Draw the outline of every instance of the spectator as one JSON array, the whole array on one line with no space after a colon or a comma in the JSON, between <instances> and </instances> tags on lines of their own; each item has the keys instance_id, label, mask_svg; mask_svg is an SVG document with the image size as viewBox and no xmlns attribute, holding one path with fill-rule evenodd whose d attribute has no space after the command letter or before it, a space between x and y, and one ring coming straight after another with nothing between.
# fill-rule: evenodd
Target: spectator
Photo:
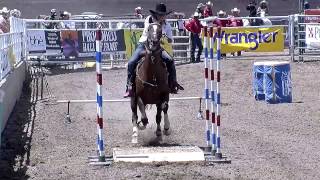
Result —
<instances>
[{"instance_id":1,"label":"spectator","mask_svg":"<svg viewBox=\"0 0 320 180\"><path fill-rule=\"evenodd\" d=\"M0 33L9 33L10 31L10 23L9 21L10 13L9 9L6 8L8 7L3 7L0 11Z\"/></svg>"},{"instance_id":2,"label":"spectator","mask_svg":"<svg viewBox=\"0 0 320 180\"><path fill-rule=\"evenodd\" d=\"M58 28L61 29L73 29L75 28L75 24L73 22L63 21L64 22L60 22ZM60 13L60 16L59 20L70 20L71 15L72 14L66 11L64 11Z\"/></svg>"},{"instance_id":3,"label":"spectator","mask_svg":"<svg viewBox=\"0 0 320 180\"><path fill-rule=\"evenodd\" d=\"M51 9L49 18L46 18L46 20L56 20L57 12L56 14L56 9ZM48 29L53 29L57 28L57 23L55 22L51 22L47 24L45 24L45 27Z\"/></svg>"},{"instance_id":4,"label":"spectator","mask_svg":"<svg viewBox=\"0 0 320 180\"><path fill-rule=\"evenodd\" d=\"M189 23L185 24L186 29L192 33L190 33L191 47L191 63L200 62L200 57L203 49L202 42L199 36L200 32L203 27L199 20L199 13L197 12L195 12L192 19ZM195 52L196 46L198 47L198 52L196 60L195 58Z\"/></svg>"},{"instance_id":5,"label":"spectator","mask_svg":"<svg viewBox=\"0 0 320 180\"><path fill-rule=\"evenodd\" d=\"M226 14L227 13L223 11L223 10L220 10L217 14L218 18L225 18L223 19L219 19L221 23L220 23L221 25L219 26L223 27L227 27L230 23L231 22L227 19ZM221 54L221 57L226 57L226 54Z\"/></svg>"},{"instance_id":6,"label":"spectator","mask_svg":"<svg viewBox=\"0 0 320 180\"><path fill-rule=\"evenodd\" d=\"M230 23L231 22L227 19L226 14L227 13L222 10L220 10L217 14L218 18L223 18L225 19L220 19L221 25L221 27L227 27Z\"/></svg>"},{"instance_id":7,"label":"spectator","mask_svg":"<svg viewBox=\"0 0 320 180\"><path fill-rule=\"evenodd\" d=\"M257 15L263 17L269 15L269 13L268 2L266 0L262 0L259 4L259 6L257 10Z\"/></svg>"},{"instance_id":8,"label":"spectator","mask_svg":"<svg viewBox=\"0 0 320 180\"><path fill-rule=\"evenodd\" d=\"M186 34L185 32L184 21L182 18L183 18L183 15L178 15L177 25L178 33L179 36L182 36Z\"/></svg>"},{"instance_id":9,"label":"spectator","mask_svg":"<svg viewBox=\"0 0 320 180\"><path fill-rule=\"evenodd\" d=\"M257 13L256 6L255 2L250 2L248 6L247 5L247 9L249 12L249 17L257 17ZM263 20L255 18L253 19L249 19L249 25L252 26L259 26L263 25Z\"/></svg>"},{"instance_id":10,"label":"spectator","mask_svg":"<svg viewBox=\"0 0 320 180\"><path fill-rule=\"evenodd\" d=\"M237 17L240 17L240 9L239 9L235 7L236 8L231 9L231 12L232 16L231 14L230 19L229 23L230 22L229 26L232 27L233 27L243 26L243 22L242 19L237 19Z\"/></svg>"},{"instance_id":11,"label":"spectator","mask_svg":"<svg viewBox=\"0 0 320 180\"><path fill-rule=\"evenodd\" d=\"M19 18L21 17L21 12L19 10L15 9L14 9L10 11L10 14L12 17Z\"/></svg>"},{"instance_id":12,"label":"spectator","mask_svg":"<svg viewBox=\"0 0 320 180\"><path fill-rule=\"evenodd\" d=\"M56 14L56 9L51 9L50 12L50 18L48 19L52 20L56 20L57 12Z\"/></svg>"},{"instance_id":13,"label":"spectator","mask_svg":"<svg viewBox=\"0 0 320 180\"><path fill-rule=\"evenodd\" d=\"M308 1L305 1L304 6L304 10L310 9L310 5ZM317 9L319 9L318 7Z\"/></svg>"},{"instance_id":14,"label":"spectator","mask_svg":"<svg viewBox=\"0 0 320 180\"><path fill-rule=\"evenodd\" d=\"M197 6L195 13L196 11L199 15L199 18L203 18L204 16L203 12L204 12L205 5L204 5L201 3L200 2Z\"/></svg>"},{"instance_id":15,"label":"spectator","mask_svg":"<svg viewBox=\"0 0 320 180\"><path fill-rule=\"evenodd\" d=\"M143 19L144 17L142 13L143 9L143 8L139 6L135 8L135 17L139 19Z\"/></svg>"},{"instance_id":16,"label":"spectator","mask_svg":"<svg viewBox=\"0 0 320 180\"><path fill-rule=\"evenodd\" d=\"M206 5L203 12L205 18L208 17L213 16L213 14L212 9L213 5L211 1L208 1L206 4Z\"/></svg>"},{"instance_id":17,"label":"spectator","mask_svg":"<svg viewBox=\"0 0 320 180\"><path fill-rule=\"evenodd\" d=\"M236 27L243 26L243 22L242 19L237 19L237 17L240 17L240 11L239 9L235 7L236 8L231 9L232 16L231 14L230 18L230 22L229 26L232 27ZM241 51L238 51L237 54L237 56L241 56ZM236 54L232 53L230 53L234 56Z\"/></svg>"}]
</instances>

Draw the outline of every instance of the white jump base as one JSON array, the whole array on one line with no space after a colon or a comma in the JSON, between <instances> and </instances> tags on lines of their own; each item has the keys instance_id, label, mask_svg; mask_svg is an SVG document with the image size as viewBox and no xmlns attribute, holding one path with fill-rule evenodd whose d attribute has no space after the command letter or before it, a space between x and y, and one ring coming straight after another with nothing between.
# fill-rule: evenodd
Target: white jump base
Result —
<instances>
[{"instance_id":1,"label":"white jump base","mask_svg":"<svg viewBox=\"0 0 320 180\"><path fill-rule=\"evenodd\" d=\"M113 151L113 158L114 162L138 162L142 163L163 162L177 162L200 161L205 161L205 157L203 152L199 147L193 146L174 146L170 147L142 147L114 148Z\"/></svg>"}]
</instances>

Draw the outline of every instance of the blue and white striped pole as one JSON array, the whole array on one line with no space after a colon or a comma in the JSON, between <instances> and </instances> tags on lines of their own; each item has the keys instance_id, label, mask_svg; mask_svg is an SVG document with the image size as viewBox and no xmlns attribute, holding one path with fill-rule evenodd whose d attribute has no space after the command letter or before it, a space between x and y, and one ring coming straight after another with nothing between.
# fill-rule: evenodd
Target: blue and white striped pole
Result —
<instances>
[{"instance_id":1,"label":"blue and white striped pole","mask_svg":"<svg viewBox=\"0 0 320 180\"><path fill-rule=\"evenodd\" d=\"M102 74L101 69L102 53L102 42L101 44L102 36L102 32L100 28L96 31L96 64L97 84L97 131L97 135L98 135L97 139L97 143L99 154L98 153L99 158L99 162L105 162L105 155L103 139L103 113L102 104L103 100L102 95Z\"/></svg>"},{"instance_id":2,"label":"blue and white striped pole","mask_svg":"<svg viewBox=\"0 0 320 180\"><path fill-rule=\"evenodd\" d=\"M204 62L205 70L204 68L205 78L205 86L204 90L205 96L205 103L206 109L205 113L206 123L206 141L208 150L210 147L211 149L210 144L210 137L209 120L209 96L208 79L208 73L209 75L208 68L208 34L206 25L203 29L204 37L204 44L205 58Z\"/></svg>"},{"instance_id":3,"label":"blue and white striped pole","mask_svg":"<svg viewBox=\"0 0 320 180\"><path fill-rule=\"evenodd\" d=\"M218 159L222 159L221 146L221 141L220 136L221 138L220 125L220 114L221 108L220 89L220 69L221 51L221 39L222 41L221 34L221 27L218 27L217 30L217 52L216 71L217 75L216 80L216 120L217 124L216 137L216 150L215 157Z\"/></svg>"},{"instance_id":4,"label":"blue and white striped pole","mask_svg":"<svg viewBox=\"0 0 320 180\"><path fill-rule=\"evenodd\" d=\"M214 81L214 58L213 54L214 44L213 31L213 27L210 27L209 32L209 37L210 55L210 74L211 78L210 80L211 98L211 136L212 144L211 153L214 155L216 151L216 143L215 126L215 112L214 108L215 104Z\"/></svg>"}]
</instances>

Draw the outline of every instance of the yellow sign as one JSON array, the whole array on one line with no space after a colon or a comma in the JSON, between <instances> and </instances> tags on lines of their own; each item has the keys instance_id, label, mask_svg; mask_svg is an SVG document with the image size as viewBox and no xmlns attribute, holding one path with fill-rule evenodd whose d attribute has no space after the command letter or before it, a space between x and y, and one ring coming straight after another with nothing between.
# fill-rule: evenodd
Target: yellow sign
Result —
<instances>
[{"instance_id":1,"label":"yellow sign","mask_svg":"<svg viewBox=\"0 0 320 180\"><path fill-rule=\"evenodd\" d=\"M221 49L221 53L228 53L240 51L268 52L280 52L284 50L284 42L283 27L258 28L242 27L237 28L230 28L222 29L221 38L222 36ZM218 37L217 32L215 32L214 37Z\"/></svg>"},{"instance_id":2,"label":"yellow sign","mask_svg":"<svg viewBox=\"0 0 320 180\"><path fill-rule=\"evenodd\" d=\"M131 57L135 50L138 44L139 44L139 40L141 36L143 31L141 30L133 30L125 29L124 32L125 41L127 57ZM166 38L161 38L161 46L171 55L173 55L173 49L171 44L169 43L168 42Z\"/></svg>"}]
</instances>

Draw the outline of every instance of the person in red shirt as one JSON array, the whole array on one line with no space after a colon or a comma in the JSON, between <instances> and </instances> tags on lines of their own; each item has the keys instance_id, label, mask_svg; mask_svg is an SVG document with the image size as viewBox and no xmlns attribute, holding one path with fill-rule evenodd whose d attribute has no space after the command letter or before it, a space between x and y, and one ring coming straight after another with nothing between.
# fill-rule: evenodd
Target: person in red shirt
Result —
<instances>
[{"instance_id":1,"label":"person in red shirt","mask_svg":"<svg viewBox=\"0 0 320 180\"><path fill-rule=\"evenodd\" d=\"M230 23L229 19L225 19L228 18L226 16L226 12L225 12L222 10L220 10L217 14L218 18L225 18L223 19L219 19L220 21L221 28L222 27L227 27ZM222 55L221 53L221 57L226 57L226 55L224 52Z\"/></svg>"},{"instance_id":2,"label":"person in red shirt","mask_svg":"<svg viewBox=\"0 0 320 180\"><path fill-rule=\"evenodd\" d=\"M234 27L243 26L243 22L242 19L237 19L237 17L240 17L240 11L239 9L235 7L236 8L231 9L232 16L231 14L230 18L230 22L229 26L232 27Z\"/></svg>"},{"instance_id":3,"label":"person in red shirt","mask_svg":"<svg viewBox=\"0 0 320 180\"><path fill-rule=\"evenodd\" d=\"M235 7L236 8L231 9L232 16L231 14L230 18L230 22L229 26L232 27L236 27L243 26L243 22L242 19L237 19L237 17L240 17L240 11L239 9ZM241 56L241 51L238 51L237 54L239 56ZM234 56L236 54L232 53L230 53Z\"/></svg>"},{"instance_id":4,"label":"person in red shirt","mask_svg":"<svg viewBox=\"0 0 320 180\"><path fill-rule=\"evenodd\" d=\"M208 17L213 16L212 7L213 5L211 1L209 1L205 4L207 5L205 6L203 14L205 18Z\"/></svg>"},{"instance_id":5,"label":"person in red shirt","mask_svg":"<svg viewBox=\"0 0 320 180\"><path fill-rule=\"evenodd\" d=\"M195 63L196 62L200 62L200 57L203 49L202 42L199 36L203 27L199 20L199 13L197 12L195 12L192 19L187 23L185 24L185 28L192 33L190 33L191 47L191 62ZM198 52L196 60L195 58L195 51L196 47L198 47Z\"/></svg>"},{"instance_id":6,"label":"person in red shirt","mask_svg":"<svg viewBox=\"0 0 320 180\"><path fill-rule=\"evenodd\" d=\"M225 27L229 26L230 22L230 20L228 19L220 19L221 25L223 27ZM217 13L218 18L228 18L226 16L226 12L225 12L221 10Z\"/></svg>"}]
</instances>

